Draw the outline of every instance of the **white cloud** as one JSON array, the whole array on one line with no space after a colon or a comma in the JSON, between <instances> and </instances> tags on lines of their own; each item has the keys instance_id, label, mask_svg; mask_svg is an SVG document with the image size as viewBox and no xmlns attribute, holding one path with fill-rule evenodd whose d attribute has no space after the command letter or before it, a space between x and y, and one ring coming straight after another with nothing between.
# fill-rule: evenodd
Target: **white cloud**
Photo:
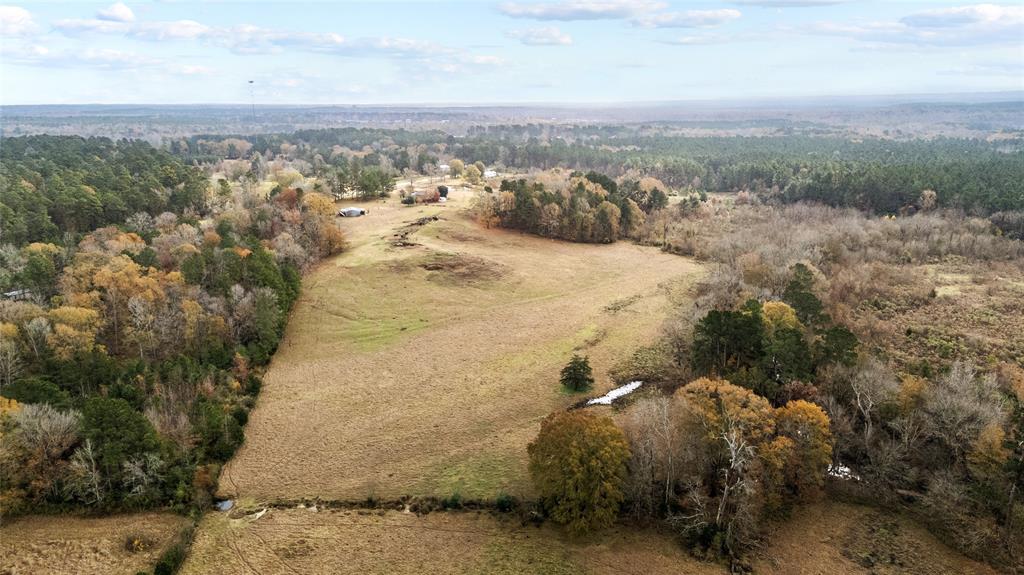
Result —
<instances>
[{"instance_id":1,"label":"white cloud","mask_svg":"<svg viewBox=\"0 0 1024 575\"><path fill-rule=\"evenodd\" d=\"M97 19L116 22L132 22L136 19L132 10L122 2L117 2L104 9L97 12Z\"/></svg>"},{"instance_id":2,"label":"white cloud","mask_svg":"<svg viewBox=\"0 0 1024 575\"><path fill-rule=\"evenodd\" d=\"M897 21L878 21L847 23L819 22L804 28L808 33L844 37L875 45L911 45L937 47L946 47L1003 44L1019 44L1024 36L1024 7L979 4L966 6L931 10L911 14Z\"/></svg>"},{"instance_id":3,"label":"white cloud","mask_svg":"<svg viewBox=\"0 0 1024 575\"><path fill-rule=\"evenodd\" d=\"M738 19L742 15L740 11L733 9L719 9L717 10L693 10L678 12L646 15L634 19L632 24L646 28L693 28L717 26Z\"/></svg>"},{"instance_id":4,"label":"white cloud","mask_svg":"<svg viewBox=\"0 0 1024 575\"><path fill-rule=\"evenodd\" d=\"M134 37L147 40L193 39L202 38L209 34L212 29L198 22L190 20L179 20L177 21L149 22L136 24L130 27L128 34Z\"/></svg>"},{"instance_id":5,"label":"white cloud","mask_svg":"<svg viewBox=\"0 0 1024 575\"><path fill-rule=\"evenodd\" d=\"M403 71L454 73L485 69L502 61L492 56L475 55L430 41L391 37L347 37L339 34L284 31L245 24L227 27L206 25L192 20L126 22L96 19L67 19L54 22L54 28L69 36L88 34L109 34L150 41L190 40L224 48L240 55L252 55L282 53L288 50L345 57L385 58L398 61ZM165 68L175 74L194 75L210 73L204 67L174 65L168 62L161 62ZM45 59L22 60L22 63L34 63L38 65L63 65L52 56ZM82 65L99 65L102 61L94 56L89 62L80 60ZM64 57L63 62L75 61Z\"/></svg>"},{"instance_id":6,"label":"white cloud","mask_svg":"<svg viewBox=\"0 0 1024 575\"><path fill-rule=\"evenodd\" d=\"M650 0L565 0L560 2L544 3L524 3L512 2L499 5L499 11L507 16L528 19L570 21L577 20L628 19L666 8L665 2Z\"/></svg>"},{"instance_id":7,"label":"white cloud","mask_svg":"<svg viewBox=\"0 0 1024 575\"><path fill-rule=\"evenodd\" d=\"M53 50L38 44L24 43L20 45L3 45L0 54L4 61L14 65L39 66L48 68L75 69L91 69L107 71L137 71L146 70L186 76L209 75L213 73L212 69L204 65L184 64L176 60L141 55L136 52L105 48L88 48L80 50Z\"/></svg>"},{"instance_id":8,"label":"white cloud","mask_svg":"<svg viewBox=\"0 0 1024 575\"><path fill-rule=\"evenodd\" d=\"M541 45L572 45L572 37L562 32L556 27L542 27L522 30L511 30L506 33L507 37L520 40L523 44L536 46Z\"/></svg>"},{"instance_id":9,"label":"white cloud","mask_svg":"<svg viewBox=\"0 0 1024 575\"><path fill-rule=\"evenodd\" d=\"M32 17L31 13L23 8L15 6L0 6L0 35L7 36L19 36L26 35L34 31L37 27Z\"/></svg>"},{"instance_id":10,"label":"white cloud","mask_svg":"<svg viewBox=\"0 0 1024 575\"><path fill-rule=\"evenodd\" d=\"M130 29L130 24L121 22L97 19L61 19L53 23L54 28L67 35L74 35L82 33L127 33Z\"/></svg>"},{"instance_id":11,"label":"white cloud","mask_svg":"<svg viewBox=\"0 0 1024 575\"><path fill-rule=\"evenodd\" d=\"M741 34L712 34L690 35L662 41L666 44L681 46L692 46L713 45L743 42L751 42L764 41L772 39L771 35L764 33L745 33Z\"/></svg>"},{"instance_id":12,"label":"white cloud","mask_svg":"<svg viewBox=\"0 0 1024 575\"><path fill-rule=\"evenodd\" d=\"M54 28L68 35L74 35L90 33L103 34L120 34L146 40L158 41L176 39L193 39L207 37L213 33L215 29L191 20L138 22L106 20L98 19L67 19L59 20L54 23Z\"/></svg>"},{"instance_id":13,"label":"white cloud","mask_svg":"<svg viewBox=\"0 0 1024 575\"><path fill-rule=\"evenodd\" d=\"M177 72L183 75L194 76L206 76L214 74L214 70L206 66L200 65L180 65L176 67Z\"/></svg>"},{"instance_id":14,"label":"white cloud","mask_svg":"<svg viewBox=\"0 0 1024 575\"><path fill-rule=\"evenodd\" d=\"M998 61L994 62L983 62L964 65L959 67L938 72L943 75L962 76L978 76L1020 78L1024 77L1024 62Z\"/></svg>"},{"instance_id":15,"label":"white cloud","mask_svg":"<svg viewBox=\"0 0 1024 575\"><path fill-rule=\"evenodd\" d=\"M1020 26L1024 21L1024 6L1004 6L992 4L978 4L974 5L929 10L910 15L900 19L903 24L918 28L942 28L977 25L982 26Z\"/></svg>"},{"instance_id":16,"label":"white cloud","mask_svg":"<svg viewBox=\"0 0 1024 575\"><path fill-rule=\"evenodd\" d=\"M350 38L334 33L285 32L245 25L226 29L209 29L202 34L203 38L224 46L239 54L260 54L281 52L288 47L304 51L354 57L370 57L413 58L439 54L450 54L456 52L433 42L403 38L381 37Z\"/></svg>"},{"instance_id":17,"label":"white cloud","mask_svg":"<svg viewBox=\"0 0 1024 575\"><path fill-rule=\"evenodd\" d=\"M836 5L853 1L851 0L733 0L734 4L742 5L757 6L769 8L776 7L780 8L785 7L816 7Z\"/></svg>"},{"instance_id":18,"label":"white cloud","mask_svg":"<svg viewBox=\"0 0 1024 575\"><path fill-rule=\"evenodd\" d=\"M54 28L68 35L91 34L114 34L152 41L179 40L199 40L225 47L238 54L261 54L278 53L290 48L304 51L347 56L410 58L456 51L432 42L404 38L382 37L350 38L334 33L316 33L281 31L249 25L241 25L230 27L214 27L190 20L138 22L119 22L97 19L66 19L55 22Z\"/></svg>"}]
</instances>

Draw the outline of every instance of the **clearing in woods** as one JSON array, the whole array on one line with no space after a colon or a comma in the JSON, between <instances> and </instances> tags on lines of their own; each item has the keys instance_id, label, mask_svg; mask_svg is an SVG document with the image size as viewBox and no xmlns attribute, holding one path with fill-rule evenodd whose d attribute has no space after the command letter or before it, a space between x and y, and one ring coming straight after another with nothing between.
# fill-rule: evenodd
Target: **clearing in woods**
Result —
<instances>
[{"instance_id":1,"label":"clearing in woods","mask_svg":"<svg viewBox=\"0 0 1024 575\"><path fill-rule=\"evenodd\" d=\"M655 338L671 301L677 304L704 270L694 261L623 241L610 245L574 244L478 226L467 213L473 193L455 187L447 204L407 207L395 201L359 203L370 215L341 221L350 243L349 250L308 274L282 343L271 363L258 403L247 424L245 445L225 469L220 482L221 495L253 501L277 501L319 497L328 501L424 495L492 498L501 493L530 497L526 469L526 445L536 434L542 417L579 399L559 390L558 372L575 350L590 356L597 382L594 391L603 393L615 385L606 375L609 368ZM420 226L409 223L432 216L439 217Z\"/></svg>"}]
</instances>

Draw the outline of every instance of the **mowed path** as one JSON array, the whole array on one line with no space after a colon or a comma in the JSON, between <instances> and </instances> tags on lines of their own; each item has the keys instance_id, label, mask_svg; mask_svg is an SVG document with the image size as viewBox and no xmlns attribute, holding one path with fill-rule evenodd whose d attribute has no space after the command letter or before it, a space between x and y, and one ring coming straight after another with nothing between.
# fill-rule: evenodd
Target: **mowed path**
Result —
<instances>
[{"instance_id":1,"label":"mowed path","mask_svg":"<svg viewBox=\"0 0 1024 575\"><path fill-rule=\"evenodd\" d=\"M575 350L590 356L598 382L595 393L612 388L607 369L655 339L670 302L703 272L696 262L623 241L612 245L573 244L477 226L465 213L473 195L456 190L447 206L403 207L396 202L369 204L369 216L341 221L351 243L350 249L308 275L284 339L270 366L260 398L246 429L246 444L224 470L220 483L222 495L264 501L311 498L343 500L410 495L493 497L502 492L529 497L525 449L545 415L580 399L559 390L558 372ZM407 236L417 247L392 247L390 238L405 223L429 214L441 217Z\"/></svg>"}]
</instances>

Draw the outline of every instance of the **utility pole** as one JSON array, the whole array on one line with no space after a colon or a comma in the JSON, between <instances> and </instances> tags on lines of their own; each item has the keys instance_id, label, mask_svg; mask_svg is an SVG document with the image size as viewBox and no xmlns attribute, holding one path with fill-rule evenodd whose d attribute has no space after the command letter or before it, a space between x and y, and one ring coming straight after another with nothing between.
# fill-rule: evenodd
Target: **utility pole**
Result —
<instances>
[{"instance_id":1,"label":"utility pole","mask_svg":"<svg viewBox=\"0 0 1024 575\"><path fill-rule=\"evenodd\" d=\"M256 120L254 98L254 80L249 80L248 82L250 94L251 110L252 119L255 125Z\"/></svg>"}]
</instances>

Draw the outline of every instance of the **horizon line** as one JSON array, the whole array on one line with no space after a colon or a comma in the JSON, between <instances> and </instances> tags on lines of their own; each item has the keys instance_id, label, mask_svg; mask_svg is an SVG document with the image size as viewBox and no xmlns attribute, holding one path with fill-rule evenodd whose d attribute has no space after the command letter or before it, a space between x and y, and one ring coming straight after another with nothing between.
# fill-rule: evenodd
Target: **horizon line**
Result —
<instances>
[{"instance_id":1,"label":"horizon line","mask_svg":"<svg viewBox=\"0 0 1024 575\"><path fill-rule=\"evenodd\" d=\"M60 103L0 103L0 108L53 107L73 107L77 106L106 107L144 106L153 107L201 107L312 108L316 107L383 108L411 107L416 108L476 108L509 107L515 108L588 106L596 108L604 107L657 106L684 104L729 104L734 105L845 100L935 98L980 97L1008 97L1004 102L1024 101L1024 89L1020 90L944 92L869 93L861 94L832 94L720 98L641 100L579 101L562 100L554 101L457 102L400 102L378 103L367 102L351 103L291 103L255 104L248 102L198 102L176 103L134 102L100 103L94 102ZM996 103L995 99L986 103Z\"/></svg>"}]
</instances>

